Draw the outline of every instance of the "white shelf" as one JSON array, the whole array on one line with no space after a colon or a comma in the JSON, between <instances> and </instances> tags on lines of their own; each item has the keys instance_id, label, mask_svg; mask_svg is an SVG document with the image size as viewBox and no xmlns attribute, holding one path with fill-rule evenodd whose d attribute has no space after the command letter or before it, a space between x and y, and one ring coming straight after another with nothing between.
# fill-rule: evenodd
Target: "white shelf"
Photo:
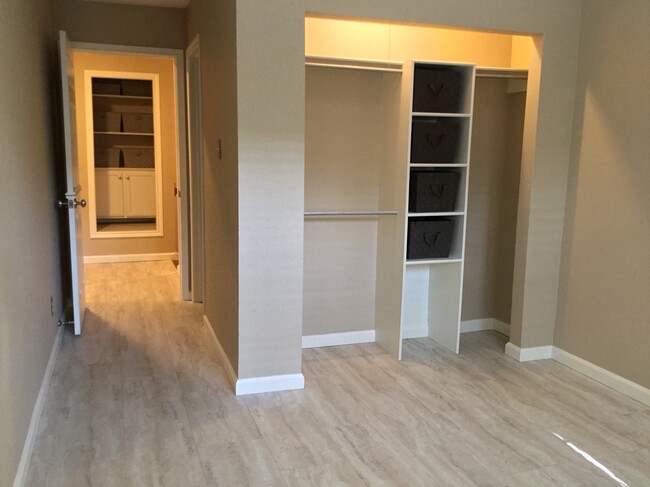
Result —
<instances>
[{"instance_id":1,"label":"white shelf","mask_svg":"<svg viewBox=\"0 0 650 487\"><path fill-rule=\"evenodd\" d=\"M113 135L123 136L121 135L130 136L144 136L151 137L155 134L151 133L143 133L121 132L107 132L95 131L94 134L97 135L110 135L115 136Z\"/></svg>"},{"instance_id":2,"label":"white shelf","mask_svg":"<svg viewBox=\"0 0 650 487\"><path fill-rule=\"evenodd\" d=\"M462 211L456 211L452 212L427 212L417 213L409 212L407 217L435 217L458 216L462 216L466 213Z\"/></svg>"},{"instance_id":3,"label":"white shelf","mask_svg":"<svg viewBox=\"0 0 650 487\"><path fill-rule=\"evenodd\" d=\"M412 115L414 117L431 117L444 118L442 117L451 118L465 118L469 119L472 115L469 113L456 113L434 112L413 112Z\"/></svg>"},{"instance_id":4,"label":"white shelf","mask_svg":"<svg viewBox=\"0 0 650 487\"><path fill-rule=\"evenodd\" d=\"M121 95L115 94L93 94L92 96L95 98L117 99L136 100L148 100L152 101L153 99L152 97L148 96Z\"/></svg>"},{"instance_id":5,"label":"white shelf","mask_svg":"<svg viewBox=\"0 0 650 487\"><path fill-rule=\"evenodd\" d=\"M419 168L461 168L468 167L468 164L460 163L409 163L409 167L414 169Z\"/></svg>"},{"instance_id":6,"label":"white shelf","mask_svg":"<svg viewBox=\"0 0 650 487\"><path fill-rule=\"evenodd\" d=\"M463 259L459 258L455 258L451 257L449 258L429 259L425 259L407 260L405 264L406 266L429 265L438 264L461 263Z\"/></svg>"}]
</instances>

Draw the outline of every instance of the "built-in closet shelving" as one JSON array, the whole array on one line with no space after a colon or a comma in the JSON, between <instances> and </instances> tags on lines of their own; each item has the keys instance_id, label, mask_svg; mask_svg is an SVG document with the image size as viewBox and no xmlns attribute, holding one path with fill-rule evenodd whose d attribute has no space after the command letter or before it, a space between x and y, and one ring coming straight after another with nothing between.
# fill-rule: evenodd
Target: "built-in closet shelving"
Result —
<instances>
[{"instance_id":1,"label":"built-in closet shelving","mask_svg":"<svg viewBox=\"0 0 650 487\"><path fill-rule=\"evenodd\" d=\"M414 62L410 120L411 128L406 180L406 205L407 211L404 252L404 282L402 307L426 317L428 336L445 347L457 353L459 349L460 320L466 227L470 147L475 66L468 64ZM402 330L402 339L408 337Z\"/></svg>"},{"instance_id":2,"label":"built-in closet shelving","mask_svg":"<svg viewBox=\"0 0 650 487\"><path fill-rule=\"evenodd\" d=\"M151 80L100 78L93 78L92 83L92 100L94 157L97 218L101 220L124 221L135 218L155 221L156 208L153 106L153 89Z\"/></svg>"}]
</instances>

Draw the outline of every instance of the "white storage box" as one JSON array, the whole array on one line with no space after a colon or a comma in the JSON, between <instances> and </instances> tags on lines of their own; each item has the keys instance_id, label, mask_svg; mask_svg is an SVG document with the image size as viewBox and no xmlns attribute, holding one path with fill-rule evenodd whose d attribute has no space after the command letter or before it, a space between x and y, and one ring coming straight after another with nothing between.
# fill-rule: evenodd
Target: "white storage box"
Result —
<instances>
[{"instance_id":1,"label":"white storage box","mask_svg":"<svg viewBox=\"0 0 650 487\"><path fill-rule=\"evenodd\" d=\"M123 148L122 152L124 159L124 168L154 168L154 148Z\"/></svg>"},{"instance_id":2,"label":"white storage box","mask_svg":"<svg viewBox=\"0 0 650 487\"><path fill-rule=\"evenodd\" d=\"M124 132L131 133L138 133L153 134L153 115L150 113L122 113L122 120Z\"/></svg>"}]
</instances>

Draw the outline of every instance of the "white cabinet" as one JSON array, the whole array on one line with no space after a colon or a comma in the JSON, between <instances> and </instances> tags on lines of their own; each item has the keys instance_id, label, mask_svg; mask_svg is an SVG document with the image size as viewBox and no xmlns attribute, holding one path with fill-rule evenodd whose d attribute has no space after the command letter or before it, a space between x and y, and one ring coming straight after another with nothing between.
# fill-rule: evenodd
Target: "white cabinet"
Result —
<instances>
[{"instance_id":1,"label":"white cabinet","mask_svg":"<svg viewBox=\"0 0 650 487\"><path fill-rule=\"evenodd\" d=\"M155 178L153 169L130 169L96 168L95 173L96 201L96 212L98 218L156 218L156 203Z\"/></svg>"}]
</instances>

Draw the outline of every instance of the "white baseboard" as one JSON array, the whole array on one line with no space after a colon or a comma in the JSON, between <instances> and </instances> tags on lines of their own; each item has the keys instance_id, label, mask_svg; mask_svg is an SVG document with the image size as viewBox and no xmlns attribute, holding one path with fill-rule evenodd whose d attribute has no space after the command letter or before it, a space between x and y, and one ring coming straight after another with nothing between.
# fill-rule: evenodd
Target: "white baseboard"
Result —
<instances>
[{"instance_id":1,"label":"white baseboard","mask_svg":"<svg viewBox=\"0 0 650 487\"><path fill-rule=\"evenodd\" d=\"M118 263L152 261L178 260L178 252L170 252L168 253L156 253L134 254L105 255L91 256L84 256L84 264Z\"/></svg>"},{"instance_id":2,"label":"white baseboard","mask_svg":"<svg viewBox=\"0 0 650 487\"><path fill-rule=\"evenodd\" d=\"M351 332L335 333L316 335L307 335L302 337L302 348L310 348L334 346L347 345L365 343L371 343L375 342L375 329L367 330Z\"/></svg>"},{"instance_id":3,"label":"white baseboard","mask_svg":"<svg viewBox=\"0 0 650 487\"><path fill-rule=\"evenodd\" d=\"M14 480L14 487L22 487L26 481L31 457L38 430L41 417L45 403L54 367L60 347L64 327L60 326L57 330L49 359L45 371L41 385L34 407L29 427L18 468Z\"/></svg>"},{"instance_id":4,"label":"white baseboard","mask_svg":"<svg viewBox=\"0 0 650 487\"><path fill-rule=\"evenodd\" d=\"M231 385L236 392L237 380L237 376L231 363L215 333L214 329L211 324L208 317L205 315L203 315L203 321L212 336L222 363L224 366L226 372L227 378Z\"/></svg>"},{"instance_id":5,"label":"white baseboard","mask_svg":"<svg viewBox=\"0 0 650 487\"><path fill-rule=\"evenodd\" d=\"M304 389L304 377L302 373L297 374L290 374L262 377L246 378L237 380L236 391L236 396L261 393L293 390L300 389Z\"/></svg>"},{"instance_id":6,"label":"white baseboard","mask_svg":"<svg viewBox=\"0 0 650 487\"><path fill-rule=\"evenodd\" d=\"M505 354L520 362L526 362L535 360L548 359L552 358L553 354L553 346L542 346L525 348L521 348L515 345L511 342L508 342L505 347Z\"/></svg>"},{"instance_id":7,"label":"white baseboard","mask_svg":"<svg viewBox=\"0 0 650 487\"><path fill-rule=\"evenodd\" d=\"M650 389L644 387L609 371L559 348L553 346L553 359L562 364L625 395L630 397L650 407Z\"/></svg>"},{"instance_id":8,"label":"white baseboard","mask_svg":"<svg viewBox=\"0 0 650 487\"><path fill-rule=\"evenodd\" d=\"M241 379L238 378L230 361L218 339L210 322L207 316L203 314L203 321L209 330L217 349L217 351L224 366L228 380L233 388L237 396L250 394L300 389L304 389L304 376L301 374L292 374Z\"/></svg>"}]
</instances>

